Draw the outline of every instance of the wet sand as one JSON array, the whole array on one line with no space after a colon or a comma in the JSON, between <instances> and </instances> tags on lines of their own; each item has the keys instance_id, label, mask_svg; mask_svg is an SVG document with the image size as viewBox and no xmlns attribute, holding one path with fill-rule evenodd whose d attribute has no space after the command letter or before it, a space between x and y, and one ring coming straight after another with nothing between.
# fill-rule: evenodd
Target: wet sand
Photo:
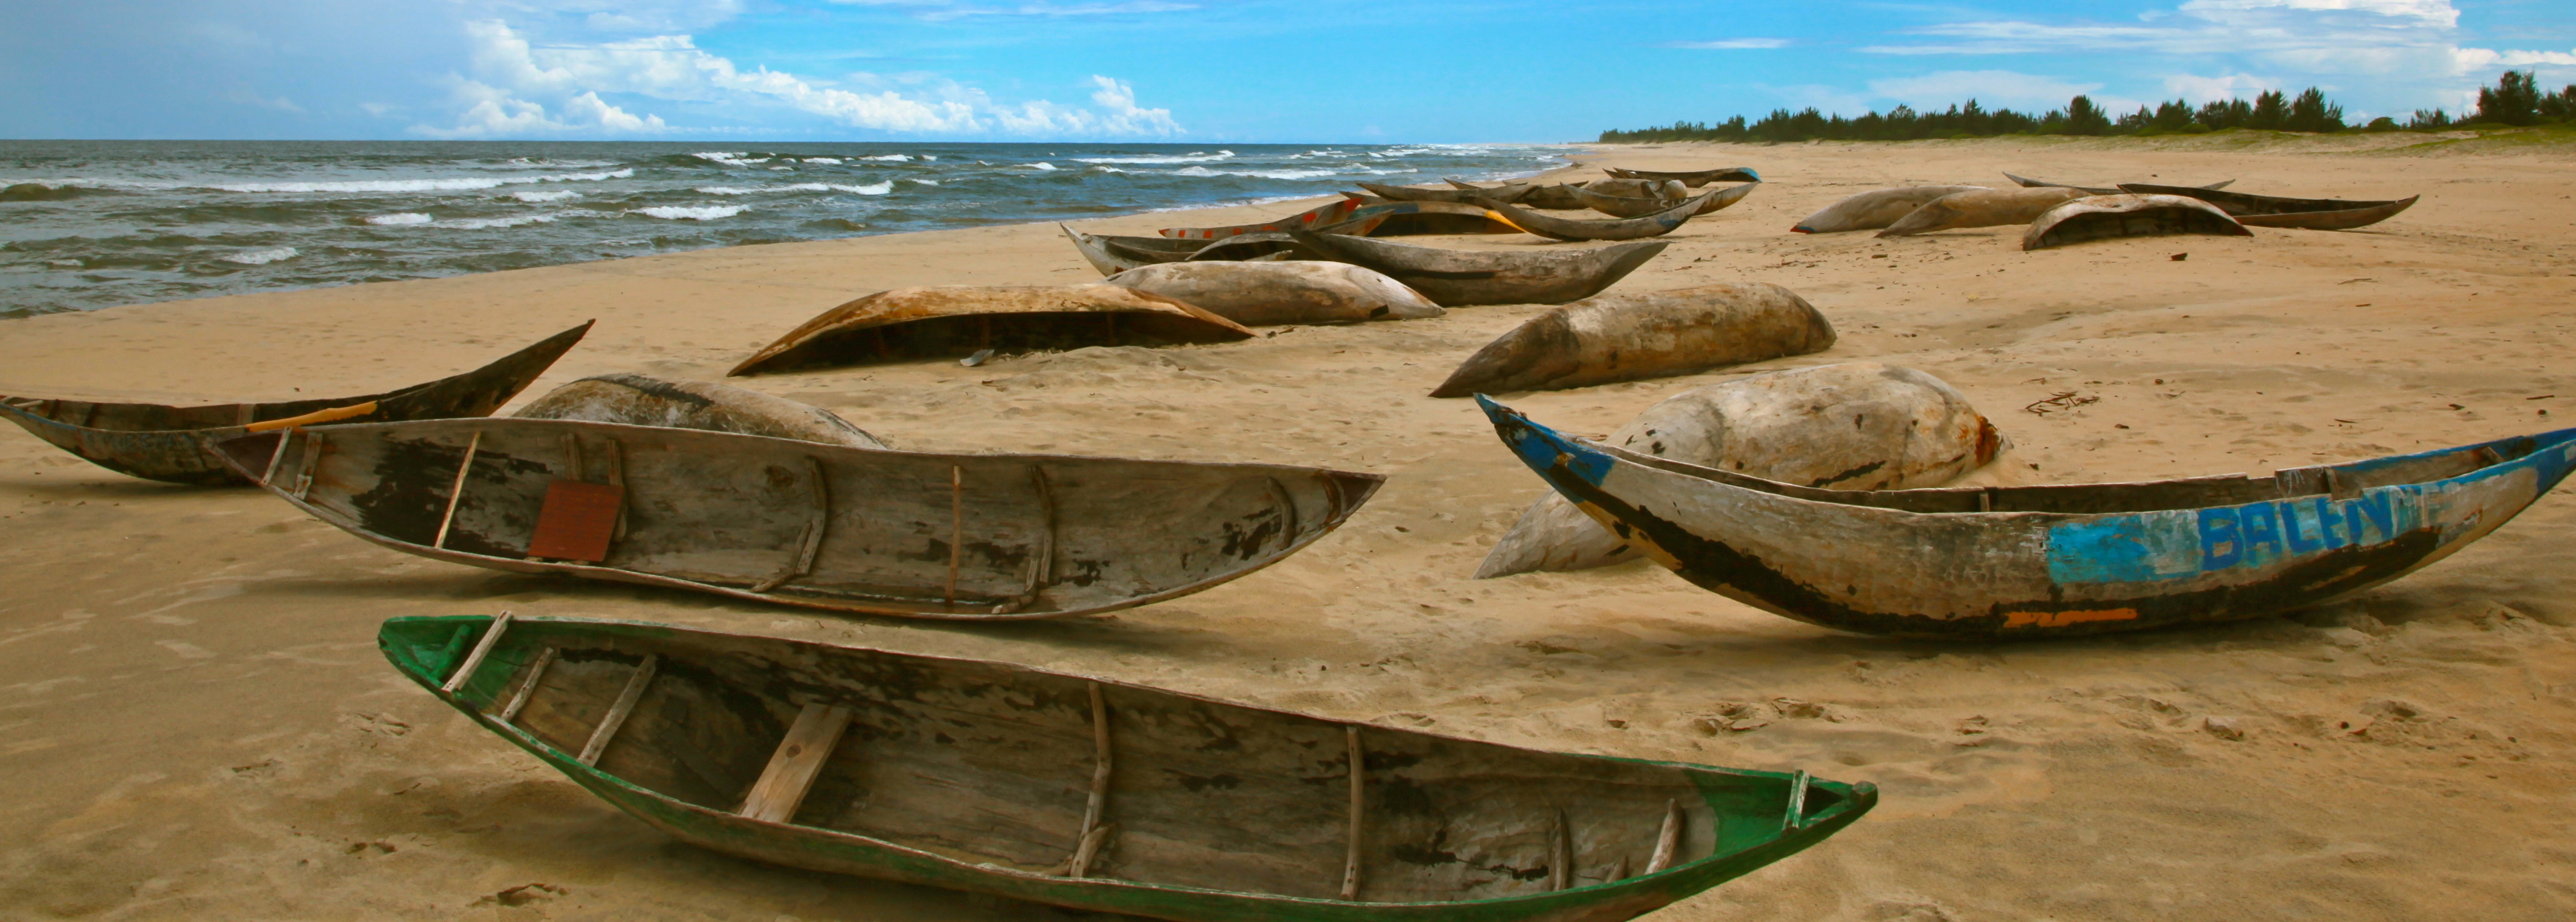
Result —
<instances>
[{"instance_id":1,"label":"wet sand","mask_svg":"<svg viewBox=\"0 0 2576 922\"><path fill-rule=\"evenodd\" d=\"M2576 505L2565 486L2492 536L2417 574L2332 607L2229 625L2073 641L1978 645L1861 638L1780 619L1695 589L1651 564L1474 582L1476 561L1543 486L1500 448L1471 402L1423 396L1474 349L1542 308L1460 308L1437 320L1289 329L1248 343L846 368L730 381L829 408L902 448L1272 461L1379 472L1390 482L1343 530L1277 566L1202 594L1097 619L980 626L832 617L678 592L511 575L427 561L365 544L252 489L188 489L123 478L0 427L0 778L0 916L20 918L1071 919L1045 907L765 866L681 845L608 807L399 678L372 649L386 616L475 613L626 618L1029 663L1324 715L1519 744L1875 781L1878 811L1822 846L1651 916L1654 920L2563 919L2576 914L2576 768ZM2248 472L2417 450L2571 425L2576 377L2566 360L2576 322L2576 151L2478 142L2398 149L2416 135L2245 144L2225 137L2157 141L2040 139L1813 145L1600 147L1583 159L1646 169L1752 164L1771 181L1740 205L1682 227L1671 249L1613 291L1761 280L1798 290L1839 329L1832 351L1695 376L1507 397L1542 422L1602 434L1661 397L1748 371L1865 359L1923 368L1959 386L2018 446L1969 482L2053 483ZM0 393L189 403L359 393L443 377L590 317L598 328L519 401L579 376L620 370L706 380L806 317L862 293L905 284L1064 284L1097 278L1050 224L738 248L454 278L150 305L0 322ZM2001 170L2073 182L2237 180L2236 191L2361 199L2426 196L2398 218L2363 231L2123 239L2024 254L2016 226L1899 239L1786 233L1795 220L1846 195L1893 184L2003 183ZM1129 233L1286 215L1295 203L1087 222L1085 230ZM1500 249L1542 245L1513 235L1410 241ZM2099 401L2041 416L2022 407L2067 391Z\"/></svg>"}]
</instances>

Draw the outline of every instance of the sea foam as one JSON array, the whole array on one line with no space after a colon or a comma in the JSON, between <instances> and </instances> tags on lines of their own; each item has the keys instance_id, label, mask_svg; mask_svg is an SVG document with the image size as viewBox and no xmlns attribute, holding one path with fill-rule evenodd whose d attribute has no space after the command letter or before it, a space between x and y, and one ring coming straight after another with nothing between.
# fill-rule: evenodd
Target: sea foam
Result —
<instances>
[{"instance_id":1,"label":"sea foam","mask_svg":"<svg viewBox=\"0 0 2576 922\"><path fill-rule=\"evenodd\" d=\"M419 213L393 213L367 217L364 222L371 225L390 226L428 224L434 220L430 215Z\"/></svg>"},{"instance_id":2,"label":"sea foam","mask_svg":"<svg viewBox=\"0 0 2576 922\"><path fill-rule=\"evenodd\" d=\"M256 266L296 257L299 253L296 248L289 246L237 252L218 257L222 261L252 266Z\"/></svg>"},{"instance_id":3,"label":"sea foam","mask_svg":"<svg viewBox=\"0 0 2576 922\"><path fill-rule=\"evenodd\" d=\"M670 220L711 220L735 216L746 210L743 206L708 206L702 207L659 206L638 209L633 212L651 217Z\"/></svg>"},{"instance_id":4,"label":"sea foam","mask_svg":"<svg viewBox=\"0 0 2576 922\"><path fill-rule=\"evenodd\" d=\"M509 185L560 182L582 182L629 178L635 174L631 168L608 172L547 174L532 176L477 178L438 178L266 183L216 184L202 187L223 191L247 193L422 192L465 191L488 189Z\"/></svg>"}]
</instances>

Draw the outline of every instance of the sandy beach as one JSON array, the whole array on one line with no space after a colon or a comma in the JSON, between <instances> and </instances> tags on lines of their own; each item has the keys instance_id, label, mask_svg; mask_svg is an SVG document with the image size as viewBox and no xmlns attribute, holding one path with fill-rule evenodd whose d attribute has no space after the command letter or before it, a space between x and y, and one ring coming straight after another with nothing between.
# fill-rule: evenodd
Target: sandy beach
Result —
<instances>
[{"instance_id":1,"label":"sandy beach","mask_svg":"<svg viewBox=\"0 0 2576 922\"><path fill-rule=\"evenodd\" d=\"M1471 581L1478 559L1544 485L1501 448L1471 401L1425 397L1463 357L1543 307L1459 308L1436 320L1283 329L1245 343L839 368L727 381L830 409L900 448L1302 463L1386 474L1387 486L1340 531L1279 565L1204 593L1099 618L984 626L836 617L679 592L484 572L374 548L255 489L193 489L124 478L0 427L0 778L0 918L999 920L1080 917L1047 907L772 867L682 845L607 806L400 678L374 651L375 626L388 616L497 613L635 619L1043 666L1323 715L1529 746L1815 774L1881 786L1879 809L1824 845L1648 917L1698 920L2563 919L2576 915L2576 649L2576 504L2566 487L2455 557L2339 605L2231 625L2069 641L1966 645L1864 638L1788 621L1698 590L1652 564ZM2575 147L2357 134L2303 140L2034 138L1867 144L1593 146L1577 160L1655 170L1750 164L1770 181L1740 205L1690 223L1614 293L1752 280L1789 286L1824 311L1841 336L1830 351L1699 375L1506 397L1541 422L1598 436L1664 396L1749 372L1863 359L1922 368L1958 386L2016 445L1965 483L2064 483L2249 472L2411 451L2576 425ZM0 322L0 394L195 404L364 393L450 375L588 318L599 326L517 402L584 375L627 370L704 381L820 310L880 288L929 284L1065 284L1098 278L1051 224L722 249L449 278L145 305ZM2236 180L2235 191L2348 199L2425 198L2368 230L2113 240L2025 254L2017 226L1896 239L1787 233L1800 216L1868 188L1929 183L2007 184L2000 171L2091 184ZM1324 200L1083 222L1083 230L1130 234L1283 216ZM1511 235L1404 240L1473 249L1565 246ZM2066 391L2098 401L2042 416L2022 408Z\"/></svg>"}]
</instances>

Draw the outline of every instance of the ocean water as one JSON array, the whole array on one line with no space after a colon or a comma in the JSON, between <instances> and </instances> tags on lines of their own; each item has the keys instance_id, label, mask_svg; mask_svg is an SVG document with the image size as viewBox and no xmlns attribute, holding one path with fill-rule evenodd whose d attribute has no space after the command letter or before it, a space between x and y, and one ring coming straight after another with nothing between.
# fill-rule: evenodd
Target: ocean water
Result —
<instances>
[{"instance_id":1,"label":"ocean water","mask_svg":"<svg viewBox=\"0 0 2576 922\"><path fill-rule=\"evenodd\" d=\"M1522 176L1564 164L1560 148L1511 145L1270 145L605 142L0 142L0 318L267 290L454 275L715 247L1034 221L1089 218L1330 194L1359 180L1409 183Z\"/></svg>"}]
</instances>

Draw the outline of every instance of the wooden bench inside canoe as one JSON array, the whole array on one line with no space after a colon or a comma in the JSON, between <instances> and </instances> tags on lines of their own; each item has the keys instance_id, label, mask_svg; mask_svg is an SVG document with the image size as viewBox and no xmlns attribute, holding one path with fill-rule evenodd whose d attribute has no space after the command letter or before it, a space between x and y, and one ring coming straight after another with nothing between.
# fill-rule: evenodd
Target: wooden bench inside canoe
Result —
<instances>
[{"instance_id":1,"label":"wooden bench inside canoe","mask_svg":"<svg viewBox=\"0 0 2576 922\"><path fill-rule=\"evenodd\" d=\"M683 841L764 862L987 893L1061 906L1190 922L1245 919L1620 922L1788 856L1846 827L1876 804L1875 788L1779 773L1543 751L1273 710L1005 663L934 657L628 622L423 616L385 621L378 644L398 671L615 806Z\"/></svg>"}]
</instances>

